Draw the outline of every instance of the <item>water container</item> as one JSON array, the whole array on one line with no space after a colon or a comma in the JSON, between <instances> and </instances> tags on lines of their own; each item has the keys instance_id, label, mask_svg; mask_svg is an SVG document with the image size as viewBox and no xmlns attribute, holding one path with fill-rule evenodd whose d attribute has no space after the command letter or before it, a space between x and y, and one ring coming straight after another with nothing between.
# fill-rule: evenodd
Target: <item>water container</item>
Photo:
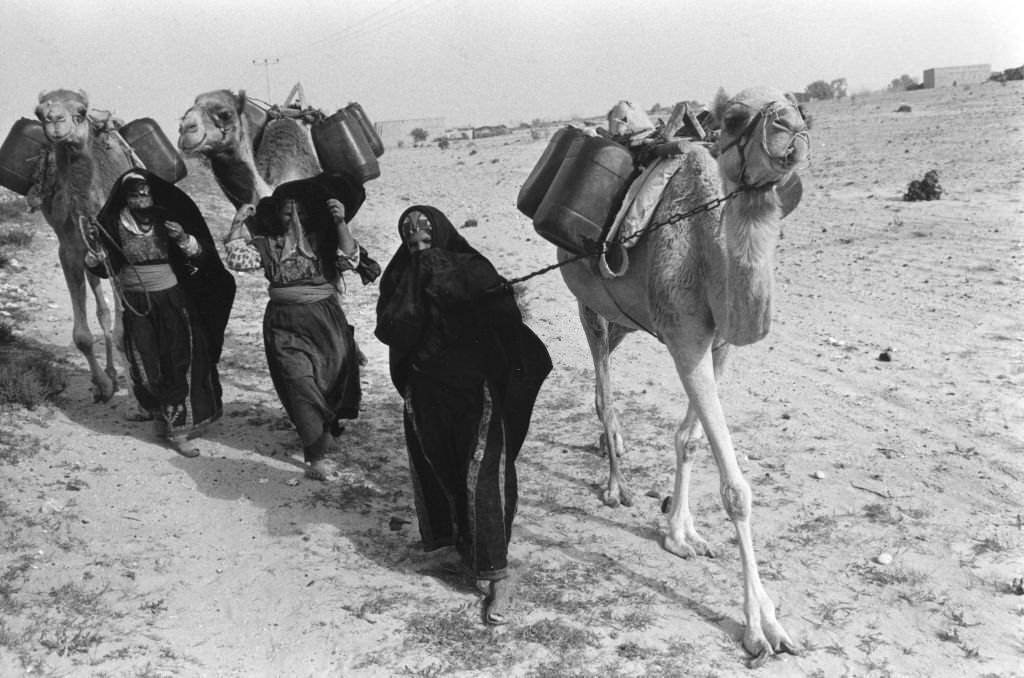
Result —
<instances>
[{"instance_id":1,"label":"water container","mask_svg":"<svg viewBox=\"0 0 1024 678\"><path fill-rule=\"evenodd\" d=\"M21 117L14 125L0 148L0 185L22 195L26 195L32 187L38 163L44 156L50 144L39 121Z\"/></svg>"},{"instance_id":2,"label":"water container","mask_svg":"<svg viewBox=\"0 0 1024 678\"><path fill-rule=\"evenodd\" d=\"M582 131L574 127L567 126L560 129L553 134L545 150L524 183L519 192L516 205L518 210L528 217L533 218L537 210L574 141L583 136Z\"/></svg>"},{"instance_id":3,"label":"water container","mask_svg":"<svg viewBox=\"0 0 1024 678\"><path fill-rule=\"evenodd\" d=\"M380 176L379 165L359 122L344 108L329 117L312 125L311 133L318 158L324 171L330 173L349 173L360 181L365 182Z\"/></svg>"},{"instance_id":4,"label":"water container","mask_svg":"<svg viewBox=\"0 0 1024 678\"><path fill-rule=\"evenodd\" d=\"M596 252L598 243L613 221L632 180L634 167L631 154L624 146L602 137L581 136L573 142L533 218L534 228L545 239L574 253Z\"/></svg>"},{"instance_id":5,"label":"water container","mask_svg":"<svg viewBox=\"0 0 1024 678\"><path fill-rule=\"evenodd\" d=\"M384 146L374 126L362 107L358 102L351 102L345 108L360 124L362 130L370 145L373 152L376 157L380 157L384 151Z\"/></svg>"},{"instance_id":6,"label":"water container","mask_svg":"<svg viewBox=\"0 0 1024 678\"><path fill-rule=\"evenodd\" d=\"M148 171L171 183L175 183L186 176L187 169L181 155L152 118L140 118L123 125L118 131L139 157Z\"/></svg>"}]
</instances>

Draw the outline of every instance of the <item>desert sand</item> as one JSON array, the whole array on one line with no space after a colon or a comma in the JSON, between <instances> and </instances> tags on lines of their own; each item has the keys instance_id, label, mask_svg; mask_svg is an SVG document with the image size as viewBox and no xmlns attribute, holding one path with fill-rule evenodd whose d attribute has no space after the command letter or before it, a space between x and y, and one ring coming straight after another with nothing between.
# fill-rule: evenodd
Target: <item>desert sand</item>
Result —
<instances>
[{"instance_id":1,"label":"desert sand","mask_svg":"<svg viewBox=\"0 0 1024 678\"><path fill-rule=\"evenodd\" d=\"M519 466L522 497L510 553L519 576L514 623L494 629L481 624L481 599L472 586L440 567L447 556L420 551L401 423L401 403L388 378L387 351L372 335L377 288L349 278L345 306L365 355L363 411L332 450L340 475L327 484L303 478L299 442L278 402L265 368L260 330L266 288L261 274L241 274L222 364L227 414L200 439L201 457L187 460L157 442L146 425L124 421L133 399L125 386L106 404L93 404L84 362L71 344L70 306L57 262L55 237L37 214L35 239L0 276L4 290L20 290L9 309L22 312L17 332L61 356L71 379L53 405L0 412L5 444L0 465L0 675L81 677L642 676L884 677L1024 676L1024 316L1021 312L1024 253L1024 87L1019 83L871 94L811 104L813 164L803 172L804 202L785 220L777 257L774 325L766 340L734 351L720 390L742 467L754 491L753 531L762 577L802 655L774 657L754 673L744 666L739 555L709 455L698 466L693 489L697 526L714 545L718 557L683 561L660 548L661 506L674 476L673 432L687 404L667 354L654 338L635 333L613 357L613 376L629 449L624 468L640 498L630 507L607 508L600 499L608 462L600 456L590 360L573 299L556 271L527 281L521 294L529 323L550 348L555 367L541 394ZM473 244L511 278L553 263L555 251L515 208L516 193L547 142L522 133L483 140L387 149L354 227L358 238L383 265L399 243L395 223L404 207L423 202L442 208ZM217 235L225 233L233 211L201 164L193 163L181 186L194 197ZM936 168L945 193L939 202L902 202L907 183Z\"/></svg>"}]
</instances>

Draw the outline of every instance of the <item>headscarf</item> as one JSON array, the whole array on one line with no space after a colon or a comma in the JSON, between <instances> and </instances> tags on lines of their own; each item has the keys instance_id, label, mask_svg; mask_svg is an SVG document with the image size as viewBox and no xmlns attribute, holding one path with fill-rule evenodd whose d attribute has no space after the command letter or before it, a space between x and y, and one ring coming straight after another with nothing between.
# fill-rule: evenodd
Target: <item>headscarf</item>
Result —
<instances>
[{"instance_id":1,"label":"headscarf","mask_svg":"<svg viewBox=\"0 0 1024 678\"><path fill-rule=\"evenodd\" d=\"M506 423L509 449L518 451L525 437L537 392L552 367L550 357L542 341L522 322L522 316L511 291L491 263L462 237L443 213L432 206L416 205L404 211L397 223L402 242L383 274L377 309L376 337L389 346L389 365L392 382L404 396L413 357L436 339L438 325L446 328L440 333L462 338L457 353L475 353L484 360L464 359L446 352L443 360L429 366L418 363L417 369L432 379L463 387L482 376L499 392ZM413 253L405 245L408 234L429 228L432 242L431 248Z\"/></svg>"},{"instance_id":2,"label":"headscarf","mask_svg":"<svg viewBox=\"0 0 1024 678\"><path fill-rule=\"evenodd\" d=\"M168 250L169 263L186 294L193 300L208 331L214 361L219 359L225 330L233 303L236 289L234 278L225 268L218 254L213 238L202 214L193 200L180 188L145 169L135 168L126 172L116 180L106 203L97 216L100 227L100 243L107 249L111 266L116 273L126 262L121 251L118 227L122 214L126 209L127 191L140 180L149 185L154 205L153 210L157 218L176 222L181 225L184 232L194 237L200 245L201 251L197 258L187 259L181 251L173 247Z\"/></svg>"},{"instance_id":3,"label":"headscarf","mask_svg":"<svg viewBox=\"0 0 1024 678\"><path fill-rule=\"evenodd\" d=\"M143 235L130 208L126 205L120 210L119 221L119 225L129 232L135 235ZM143 185L148 186L146 179L142 174L138 172L131 171L123 176L122 179L126 201L128 193ZM154 199L154 207L146 212L152 211L159 213L156 209L156 203Z\"/></svg>"},{"instance_id":4,"label":"headscarf","mask_svg":"<svg viewBox=\"0 0 1024 678\"><path fill-rule=\"evenodd\" d=\"M296 250L308 256L312 253L307 250L306 239L314 243L323 268L322 273L329 281L336 281L338 276L336 266L338 242L337 234L327 201L333 198L341 201L345 208L345 220L352 221L365 200L365 191L361 183L350 175L341 173L332 174L324 173L313 177L284 183L277 187L272 195L259 200L249 231L255 236L285 236L285 255ZM279 215L281 209L289 200L301 205L306 215L301 224L302 234L297 220L292 220L292 231L287 233ZM380 266L360 246L360 263L357 270L365 284L375 279L380 273Z\"/></svg>"},{"instance_id":5,"label":"headscarf","mask_svg":"<svg viewBox=\"0 0 1024 678\"><path fill-rule=\"evenodd\" d=\"M418 205L408 208L399 218L398 229L402 242L389 263L381 280L381 293L378 300L375 336L388 346L392 381L401 392L406 382L406 374L414 356L433 355L442 350L448 341L460 342L475 337L496 350L493 334L499 327L511 327L521 323L521 315L510 291L503 286L504 280L489 261L465 240L441 211L431 206ZM409 234L424 230L430 230L432 243L429 249L411 252L404 243ZM445 370L454 374L455 365L450 364Z\"/></svg>"}]
</instances>

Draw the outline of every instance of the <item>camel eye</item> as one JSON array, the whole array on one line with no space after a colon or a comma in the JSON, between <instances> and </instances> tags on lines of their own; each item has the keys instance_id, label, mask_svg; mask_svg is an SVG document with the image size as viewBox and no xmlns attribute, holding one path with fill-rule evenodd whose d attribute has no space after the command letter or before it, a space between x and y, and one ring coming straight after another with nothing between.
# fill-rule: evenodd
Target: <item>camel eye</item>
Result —
<instances>
[{"instance_id":1,"label":"camel eye","mask_svg":"<svg viewBox=\"0 0 1024 678\"><path fill-rule=\"evenodd\" d=\"M747 121L747 116L743 114L731 115L726 117L723 124L725 131L729 134L736 134L742 131Z\"/></svg>"},{"instance_id":2,"label":"camel eye","mask_svg":"<svg viewBox=\"0 0 1024 678\"><path fill-rule=\"evenodd\" d=\"M227 121L231 119L231 111L221 111L217 113L217 118L223 121Z\"/></svg>"}]
</instances>

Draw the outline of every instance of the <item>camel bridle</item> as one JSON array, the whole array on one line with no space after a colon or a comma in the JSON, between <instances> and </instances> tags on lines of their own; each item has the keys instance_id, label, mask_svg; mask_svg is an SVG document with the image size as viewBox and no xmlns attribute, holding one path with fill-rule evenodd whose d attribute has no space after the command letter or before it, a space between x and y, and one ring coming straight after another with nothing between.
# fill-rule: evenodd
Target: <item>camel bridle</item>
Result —
<instances>
[{"instance_id":1,"label":"camel bridle","mask_svg":"<svg viewBox=\"0 0 1024 678\"><path fill-rule=\"evenodd\" d=\"M780 165L789 161L794 153L798 140L804 143L808 151L808 160L810 151L810 135L806 128L806 123L803 113L798 106L788 102L771 101L761 108L732 140L719 148L719 156L724 155L729 149L736 148L740 158L739 186L750 188L760 188L773 182L768 181L760 185L750 184L746 179L748 157L746 153L747 148L759 123L761 132L760 147L773 165ZM781 154L773 154L768 147L767 139L770 125L789 134L789 141ZM803 129L794 131L780 122L781 113L787 109L793 109L805 124ZM733 101L738 104L751 108L748 104ZM796 167L787 167L790 171Z\"/></svg>"}]
</instances>

